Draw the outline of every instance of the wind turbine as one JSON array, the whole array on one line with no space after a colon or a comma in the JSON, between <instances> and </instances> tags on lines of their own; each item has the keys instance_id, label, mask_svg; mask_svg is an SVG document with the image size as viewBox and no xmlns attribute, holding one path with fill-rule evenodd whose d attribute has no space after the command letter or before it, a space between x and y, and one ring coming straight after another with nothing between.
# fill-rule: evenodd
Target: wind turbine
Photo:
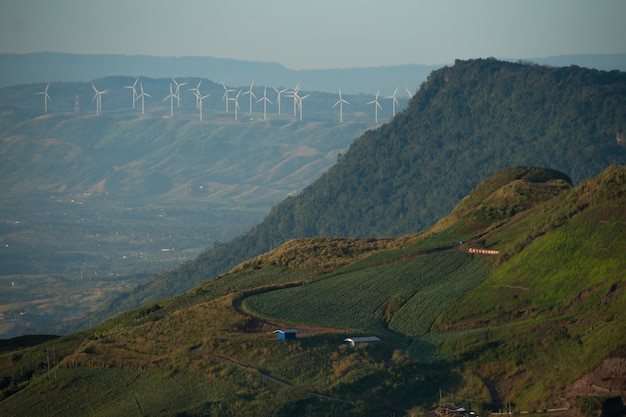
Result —
<instances>
[{"instance_id":1,"label":"wind turbine","mask_svg":"<svg viewBox=\"0 0 626 417\"><path fill-rule=\"evenodd\" d=\"M137 77L133 84L128 86L124 86L124 88L128 89L132 89L132 108L135 109L135 103L137 99L137 93L136 88L137 82L140 80Z\"/></svg>"},{"instance_id":2,"label":"wind turbine","mask_svg":"<svg viewBox=\"0 0 626 417\"><path fill-rule=\"evenodd\" d=\"M238 111L240 107L239 104L238 100L240 96L241 92L241 90L239 90L237 94L234 98L227 98L227 100L229 100L234 101L235 105L235 120L238 120Z\"/></svg>"},{"instance_id":3,"label":"wind turbine","mask_svg":"<svg viewBox=\"0 0 626 417\"><path fill-rule=\"evenodd\" d=\"M101 96L109 91L108 89L106 90L101 91L97 90L97 89L93 83L92 82L92 87L95 92L92 102L95 100L96 102L96 114L98 115L100 114L102 110L101 105Z\"/></svg>"},{"instance_id":4,"label":"wind turbine","mask_svg":"<svg viewBox=\"0 0 626 417\"><path fill-rule=\"evenodd\" d=\"M339 87L339 100L331 107L333 108L339 105L340 123L344 122L343 121L343 112L342 108L344 103L349 105L350 103L344 99L343 100L341 90Z\"/></svg>"},{"instance_id":5,"label":"wind turbine","mask_svg":"<svg viewBox=\"0 0 626 417\"><path fill-rule=\"evenodd\" d=\"M202 96L198 93L197 99L199 100L199 105L200 121L204 120L203 119L203 100L211 95L209 94Z\"/></svg>"},{"instance_id":6,"label":"wind turbine","mask_svg":"<svg viewBox=\"0 0 626 417\"><path fill-rule=\"evenodd\" d=\"M303 119L303 101L308 98L310 97L310 95L306 95L302 97L299 97L298 104L299 104L300 120L301 122Z\"/></svg>"},{"instance_id":7,"label":"wind turbine","mask_svg":"<svg viewBox=\"0 0 626 417\"><path fill-rule=\"evenodd\" d=\"M374 104L375 110L375 124L378 124L378 110L379 108L382 109L382 107L379 102L378 100L379 98L379 94L380 90L378 90L375 99L372 101L366 103L369 104Z\"/></svg>"},{"instance_id":8,"label":"wind turbine","mask_svg":"<svg viewBox=\"0 0 626 417\"><path fill-rule=\"evenodd\" d=\"M236 91L233 89L228 89L225 85L223 81L222 84L225 91L224 96L223 94L222 100L226 102L225 104L225 108L227 113L229 112L229 104L228 104L231 99L229 97L229 93Z\"/></svg>"},{"instance_id":9,"label":"wind turbine","mask_svg":"<svg viewBox=\"0 0 626 417\"><path fill-rule=\"evenodd\" d=\"M196 108L199 108L199 99L200 95L199 91L202 80L200 80L196 88L191 88L187 90L192 91L196 98Z\"/></svg>"},{"instance_id":10,"label":"wind turbine","mask_svg":"<svg viewBox=\"0 0 626 417\"><path fill-rule=\"evenodd\" d=\"M48 83L43 91L37 93L34 95L43 95L44 99L44 113L47 113L47 104L48 100L52 101L48 93L48 90L50 83Z\"/></svg>"},{"instance_id":11,"label":"wind turbine","mask_svg":"<svg viewBox=\"0 0 626 417\"><path fill-rule=\"evenodd\" d=\"M253 96L255 100L257 98L253 91L253 82L252 82L248 91L244 92L243 95L249 95L249 99L250 103L249 111L250 115L252 112L252 108Z\"/></svg>"},{"instance_id":12,"label":"wind turbine","mask_svg":"<svg viewBox=\"0 0 626 417\"><path fill-rule=\"evenodd\" d=\"M264 94L262 98L256 101L258 102L263 100L263 108L264 120L267 120L267 115L266 108L267 102L273 104L267 97L266 95L267 89L266 85L264 89Z\"/></svg>"},{"instance_id":13,"label":"wind turbine","mask_svg":"<svg viewBox=\"0 0 626 417\"><path fill-rule=\"evenodd\" d=\"M397 103L399 105L397 98L396 98L398 87L396 87L394 91L393 95L383 97L386 99L388 99L392 100L392 117L395 117L396 109L395 111Z\"/></svg>"},{"instance_id":14,"label":"wind turbine","mask_svg":"<svg viewBox=\"0 0 626 417\"><path fill-rule=\"evenodd\" d=\"M413 92L412 94L411 91L407 88L405 88L407 94L410 100L413 96Z\"/></svg>"},{"instance_id":15,"label":"wind turbine","mask_svg":"<svg viewBox=\"0 0 626 417\"><path fill-rule=\"evenodd\" d=\"M287 89L278 90L277 88L273 86L273 88L277 94L277 101L278 113L280 116L281 112L281 94L287 91Z\"/></svg>"},{"instance_id":16,"label":"wind turbine","mask_svg":"<svg viewBox=\"0 0 626 417\"><path fill-rule=\"evenodd\" d=\"M198 110L199 108L199 118L201 122L203 119L203 100L210 96L210 94L208 94L204 96L202 96L199 89L200 84L199 82L198 87L190 89L196 97L197 105Z\"/></svg>"},{"instance_id":17,"label":"wind turbine","mask_svg":"<svg viewBox=\"0 0 626 417\"><path fill-rule=\"evenodd\" d=\"M174 94L177 99L177 107L180 107L180 87L188 84L186 82L180 83L177 82L173 76L172 78L172 80L176 86L175 92Z\"/></svg>"},{"instance_id":18,"label":"wind turbine","mask_svg":"<svg viewBox=\"0 0 626 417\"><path fill-rule=\"evenodd\" d=\"M137 99L141 99L141 103L142 115L144 115L144 97L152 97L151 95L145 92L144 93L143 87L141 81L140 84L140 93L137 97Z\"/></svg>"},{"instance_id":19,"label":"wind turbine","mask_svg":"<svg viewBox=\"0 0 626 417\"><path fill-rule=\"evenodd\" d=\"M174 94L172 89L172 85L170 82L169 89L169 95L164 98L163 101L165 101L168 99L170 99L170 117L173 117L173 100L178 97Z\"/></svg>"},{"instance_id":20,"label":"wind turbine","mask_svg":"<svg viewBox=\"0 0 626 417\"><path fill-rule=\"evenodd\" d=\"M296 119L296 116L297 106L300 98L298 94L299 88L299 81L293 91L288 92L287 95L289 97L293 97L294 109L293 113L294 115L294 119Z\"/></svg>"}]
</instances>

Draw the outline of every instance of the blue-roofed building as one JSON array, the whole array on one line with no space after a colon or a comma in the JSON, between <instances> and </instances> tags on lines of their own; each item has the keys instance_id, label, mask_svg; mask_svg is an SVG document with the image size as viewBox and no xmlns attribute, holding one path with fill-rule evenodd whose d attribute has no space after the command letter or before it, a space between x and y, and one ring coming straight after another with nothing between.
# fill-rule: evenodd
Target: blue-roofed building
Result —
<instances>
[{"instance_id":1,"label":"blue-roofed building","mask_svg":"<svg viewBox=\"0 0 626 417\"><path fill-rule=\"evenodd\" d=\"M296 334L300 331L296 329L281 329L279 330L275 330L274 333L278 335L277 336L278 340L296 340Z\"/></svg>"}]
</instances>

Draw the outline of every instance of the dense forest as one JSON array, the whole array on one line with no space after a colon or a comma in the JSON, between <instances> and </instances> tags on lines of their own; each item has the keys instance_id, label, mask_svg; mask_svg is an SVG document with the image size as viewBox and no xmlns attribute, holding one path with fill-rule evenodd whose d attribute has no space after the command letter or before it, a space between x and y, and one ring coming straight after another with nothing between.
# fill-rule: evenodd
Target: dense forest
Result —
<instances>
[{"instance_id":1,"label":"dense forest","mask_svg":"<svg viewBox=\"0 0 626 417\"><path fill-rule=\"evenodd\" d=\"M300 193L275 206L263 222L247 233L206 253L174 270L154 277L134 292L111 301L103 315L130 308L140 303L183 291L236 265L293 238L316 236L385 237L418 231L431 225L482 180L507 167L519 165L540 166L563 171L576 183L599 174L609 165L626 163L626 73L617 71L607 72L571 66L560 68L524 63L503 62L493 59L461 61L433 72L410 101L409 107L390 122L362 135L326 174Z\"/></svg>"}]
</instances>

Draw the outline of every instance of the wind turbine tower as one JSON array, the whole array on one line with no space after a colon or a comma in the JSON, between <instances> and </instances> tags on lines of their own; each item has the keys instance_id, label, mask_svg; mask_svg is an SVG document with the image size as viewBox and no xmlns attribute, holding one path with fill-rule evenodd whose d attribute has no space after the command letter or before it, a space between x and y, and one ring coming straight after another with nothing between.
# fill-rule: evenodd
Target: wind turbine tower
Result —
<instances>
[{"instance_id":1,"label":"wind turbine tower","mask_svg":"<svg viewBox=\"0 0 626 417\"><path fill-rule=\"evenodd\" d=\"M186 82L180 83L178 83L172 76L172 80L176 86L175 92L174 94L177 99L177 107L180 107L180 87L188 84Z\"/></svg>"},{"instance_id":2,"label":"wind turbine tower","mask_svg":"<svg viewBox=\"0 0 626 417\"><path fill-rule=\"evenodd\" d=\"M228 89L225 85L223 81L222 84L225 91L224 96L223 94L222 100L225 101L225 109L227 114L229 111L229 101L231 100L229 97L229 93L236 91L233 89Z\"/></svg>"},{"instance_id":3,"label":"wind turbine tower","mask_svg":"<svg viewBox=\"0 0 626 417\"><path fill-rule=\"evenodd\" d=\"M340 123L343 123L343 112L342 108L344 103L348 105L350 104L349 102L342 98L341 88L340 90L339 88L339 100L332 106L333 108L339 105Z\"/></svg>"},{"instance_id":4,"label":"wind turbine tower","mask_svg":"<svg viewBox=\"0 0 626 417\"><path fill-rule=\"evenodd\" d=\"M299 107L299 111L300 121L304 120L303 119L303 101L308 98L310 97L310 95L307 95L300 97L298 101Z\"/></svg>"},{"instance_id":5,"label":"wind turbine tower","mask_svg":"<svg viewBox=\"0 0 626 417\"><path fill-rule=\"evenodd\" d=\"M147 97L152 97L150 94L146 93L143 89L142 83L140 81L140 93L137 98L140 99L141 99L141 105L142 115L144 115L145 114L144 109L144 98Z\"/></svg>"},{"instance_id":6,"label":"wind turbine tower","mask_svg":"<svg viewBox=\"0 0 626 417\"><path fill-rule=\"evenodd\" d=\"M257 98L253 91L253 81L250 86L249 90L243 93L245 95L249 95L249 101L250 103L249 108L249 112L251 115L252 111L253 96L256 101Z\"/></svg>"},{"instance_id":7,"label":"wind turbine tower","mask_svg":"<svg viewBox=\"0 0 626 417\"><path fill-rule=\"evenodd\" d=\"M92 102L95 100L96 102L96 113L97 115L101 114L102 110L102 103L101 99L102 95L107 93L110 90L105 90L101 91L97 90L97 89L93 83L92 82L92 87L95 92Z\"/></svg>"},{"instance_id":8,"label":"wind turbine tower","mask_svg":"<svg viewBox=\"0 0 626 417\"><path fill-rule=\"evenodd\" d=\"M47 102L50 101L51 101L51 99L48 93L49 85L51 83L48 83L43 91L34 94L39 95L43 95L44 99L44 113L47 113Z\"/></svg>"},{"instance_id":9,"label":"wind turbine tower","mask_svg":"<svg viewBox=\"0 0 626 417\"><path fill-rule=\"evenodd\" d=\"M266 120L267 120L267 114L266 110L267 102L268 102L271 104L273 104L267 97L266 95L267 89L266 85L264 89L264 94L262 98L256 101L258 102L263 100L263 119Z\"/></svg>"},{"instance_id":10,"label":"wind turbine tower","mask_svg":"<svg viewBox=\"0 0 626 417\"><path fill-rule=\"evenodd\" d=\"M134 110L136 108L135 103L137 99L137 93L136 88L137 82L140 80L137 77L133 84L128 86L124 86L124 88L128 89L132 89L132 106Z\"/></svg>"},{"instance_id":11,"label":"wind turbine tower","mask_svg":"<svg viewBox=\"0 0 626 417\"><path fill-rule=\"evenodd\" d=\"M395 117L396 111L396 105L398 105L399 104L396 96L397 95L398 87L396 87L393 94L389 96L385 96L384 98L386 99L390 99L392 102L392 117Z\"/></svg>"},{"instance_id":12,"label":"wind turbine tower","mask_svg":"<svg viewBox=\"0 0 626 417\"><path fill-rule=\"evenodd\" d=\"M173 102L176 97L177 99L177 97L173 92L172 85L170 82L169 89L169 95L164 98L163 101L165 101L168 99L170 99L170 117L173 117Z\"/></svg>"},{"instance_id":13,"label":"wind turbine tower","mask_svg":"<svg viewBox=\"0 0 626 417\"><path fill-rule=\"evenodd\" d=\"M200 121L204 120L203 119L203 100L210 96L210 94L209 94L202 96L198 92L199 107Z\"/></svg>"},{"instance_id":14,"label":"wind turbine tower","mask_svg":"<svg viewBox=\"0 0 626 417\"><path fill-rule=\"evenodd\" d=\"M199 91L202 80L200 80L197 86L198 87L187 89L190 91L195 95L196 99L196 108L199 108L199 101L200 93Z\"/></svg>"},{"instance_id":15,"label":"wind turbine tower","mask_svg":"<svg viewBox=\"0 0 626 417\"><path fill-rule=\"evenodd\" d=\"M378 89L375 99L369 102L366 103L369 104L374 104L375 110L375 123L377 126L378 122L378 109L383 109L378 100L379 98L380 89L379 91Z\"/></svg>"},{"instance_id":16,"label":"wind turbine tower","mask_svg":"<svg viewBox=\"0 0 626 417\"><path fill-rule=\"evenodd\" d=\"M298 92L300 87L298 82L294 90L287 93L288 97L293 97L293 116L295 120L296 118L297 110L297 106L299 102L300 96L299 98Z\"/></svg>"},{"instance_id":17,"label":"wind turbine tower","mask_svg":"<svg viewBox=\"0 0 626 417\"><path fill-rule=\"evenodd\" d=\"M277 101L278 113L280 116L281 112L281 96L285 91L286 93L287 89L278 90L277 88L273 86L273 88L277 94Z\"/></svg>"},{"instance_id":18,"label":"wind turbine tower","mask_svg":"<svg viewBox=\"0 0 626 417\"><path fill-rule=\"evenodd\" d=\"M238 100L240 96L241 92L241 90L239 90L237 94L234 98L227 98L227 100L229 100L234 101L235 113L235 120L238 120L238 111L240 107Z\"/></svg>"}]
</instances>

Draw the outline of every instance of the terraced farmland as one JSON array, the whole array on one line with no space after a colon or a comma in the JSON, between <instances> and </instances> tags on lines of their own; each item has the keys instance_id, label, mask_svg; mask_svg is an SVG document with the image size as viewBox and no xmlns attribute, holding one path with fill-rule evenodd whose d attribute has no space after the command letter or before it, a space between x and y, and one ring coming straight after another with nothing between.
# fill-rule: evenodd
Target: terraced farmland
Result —
<instances>
[{"instance_id":1,"label":"terraced farmland","mask_svg":"<svg viewBox=\"0 0 626 417\"><path fill-rule=\"evenodd\" d=\"M411 259L334 276L302 286L264 293L247 298L244 303L246 309L262 316L297 323L330 326L379 335L392 340L409 342L406 338L425 335L437 316L469 290L485 279L487 275L487 265L460 252L445 251L430 254Z\"/></svg>"}]
</instances>

